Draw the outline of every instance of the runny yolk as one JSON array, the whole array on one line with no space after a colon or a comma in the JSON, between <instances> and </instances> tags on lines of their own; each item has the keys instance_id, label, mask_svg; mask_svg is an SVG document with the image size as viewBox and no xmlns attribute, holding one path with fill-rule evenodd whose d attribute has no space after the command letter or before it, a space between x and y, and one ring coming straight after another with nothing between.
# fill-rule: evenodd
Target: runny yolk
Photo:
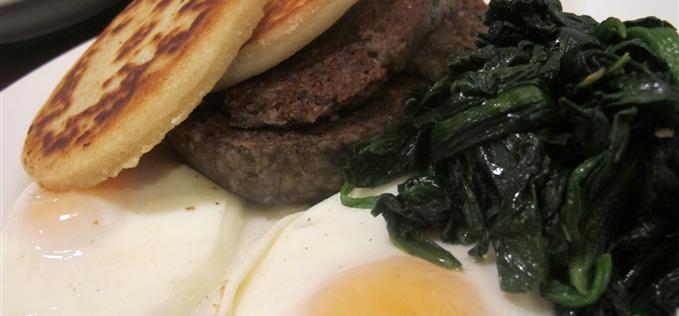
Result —
<instances>
[{"instance_id":1,"label":"runny yolk","mask_svg":"<svg viewBox=\"0 0 679 316\"><path fill-rule=\"evenodd\" d=\"M402 315L415 316L419 315L434 316L482 315L486 314L474 288L463 279L462 272L443 269L420 259L409 257L396 257L355 268L343 273L307 301L303 308L305 316L398 316Z\"/></svg>"}]
</instances>

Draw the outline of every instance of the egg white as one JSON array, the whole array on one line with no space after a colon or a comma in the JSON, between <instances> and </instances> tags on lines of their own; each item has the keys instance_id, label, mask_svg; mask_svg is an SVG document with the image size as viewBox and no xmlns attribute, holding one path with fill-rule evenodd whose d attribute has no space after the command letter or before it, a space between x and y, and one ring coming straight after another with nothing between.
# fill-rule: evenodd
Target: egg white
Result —
<instances>
[{"instance_id":1,"label":"egg white","mask_svg":"<svg viewBox=\"0 0 679 316\"><path fill-rule=\"evenodd\" d=\"M292 315L302 315L306 302L339 275L368 264L404 255L402 251L393 246L389 239L383 218L370 216L369 211L344 207L336 195L304 212L288 216L281 220L247 253L236 258L228 274L228 282L219 315L225 316ZM490 257L483 262L474 262L467 254L468 247L443 245L463 263L463 270L459 273L478 295L488 315L553 315L552 307L535 293L516 295L502 292L499 288L494 258ZM394 191L393 185L388 191Z\"/></svg>"},{"instance_id":2,"label":"egg white","mask_svg":"<svg viewBox=\"0 0 679 316\"><path fill-rule=\"evenodd\" d=\"M3 229L2 248L2 315L10 316L45 315L214 315L221 296L225 270L236 248L242 221L243 203L238 199L189 168L172 159L166 151L144 158L140 167L127 172L115 180L90 190L61 193L48 192L33 184L26 188L11 211Z\"/></svg>"},{"instance_id":3,"label":"egg white","mask_svg":"<svg viewBox=\"0 0 679 316\"><path fill-rule=\"evenodd\" d=\"M228 315L296 315L310 299L337 276L365 265L404 254L390 243L382 217L373 218L368 211L343 207L336 195L302 213L303 206L263 208L244 203L160 150L143 160L141 166L104 185L91 190L54 194L32 185L25 190L11 212L3 232L2 284L3 294L2 315ZM492 256L482 263L472 262L465 247L445 245L465 266L460 273L479 296L489 315L552 315L551 306L535 295L510 295L499 290L495 265ZM49 209L50 204L68 208L35 219L28 215L35 210ZM394 192L395 186L386 186L368 193ZM44 223L52 224L57 228L41 229Z\"/></svg>"}]
</instances>

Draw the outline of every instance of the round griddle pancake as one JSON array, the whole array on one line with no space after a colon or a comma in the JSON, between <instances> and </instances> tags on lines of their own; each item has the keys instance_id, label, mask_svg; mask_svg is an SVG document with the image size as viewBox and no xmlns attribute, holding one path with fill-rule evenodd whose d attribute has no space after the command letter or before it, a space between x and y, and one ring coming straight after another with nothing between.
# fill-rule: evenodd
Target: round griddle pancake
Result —
<instances>
[{"instance_id":1,"label":"round griddle pancake","mask_svg":"<svg viewBox=\"0 0 679 316\"><path fill-rule=\"evenodd\" d=\"M215 91L223 89L261 73L283 61L301 49L333 25L357 0L273 0L265 9L265 17L261 20L252 37L242 48L237 57L215 87Z\"/></svg>"},{"instance_id":2,"label":"round griddle pancake","mask_svg":"<svg viewBox=\"0 0 679 316\"><path fill-rule=\"evenodd\" d=\"M45 187L58 190L91 186L116 175L123 169L136 166L140 156L158 144L169 130L185 119L226 70L240 48L249 38L262 16L267 0L135 0L112 22L61 81L35 118L27 136L23 152L23 163L26 171Z\"/></svg>"}]
</instances>

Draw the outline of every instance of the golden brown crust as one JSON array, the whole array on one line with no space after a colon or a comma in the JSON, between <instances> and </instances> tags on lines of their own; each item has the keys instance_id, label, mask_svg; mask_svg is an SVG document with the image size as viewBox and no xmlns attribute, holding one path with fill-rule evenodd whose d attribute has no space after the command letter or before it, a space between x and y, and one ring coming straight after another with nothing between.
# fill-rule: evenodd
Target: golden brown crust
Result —
<instances>
[{"instance_id":1,"label":"golden brown crust","mask_svg":"<svg viewBox=\"0 0 679 316\"><path fill-rule=\"evenodd\" d=\"M135 0L112 23L65 76L34 119L26 138L23 155L23 163L28 173L47 188L60 190L93 185L117 174L121 169L134 166L142 154L160 142L165 133L184 119L211 88L235 57L238 50L249 37L263 15L262 11L268 0Z\"/></svg>"}]
</instances>

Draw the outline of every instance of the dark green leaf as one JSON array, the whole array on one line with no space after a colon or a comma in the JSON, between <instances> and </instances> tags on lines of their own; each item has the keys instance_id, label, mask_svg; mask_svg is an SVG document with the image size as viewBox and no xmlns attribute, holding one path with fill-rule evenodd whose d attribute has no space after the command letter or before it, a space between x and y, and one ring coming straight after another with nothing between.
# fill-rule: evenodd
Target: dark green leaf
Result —
<instances>
[{"instance_id":1,"label":"dark green leaf","mask_svg":"<svg viewBox=\"0 0 679 316\"><path fill-rule=\"evenodd\" d=\"M353 187L370 187L382 184L401 175L414 168L416 164L418 144L420 138L417 133L409 130L383 135L355 147L353 156L348 159L344 168L344 174L347 183Z\"/></svg>"},{"instance_id":2,"label":"dark green leaf","mask_svg":"<svg viewBox=\"0 0 679 316\"><path fill-rule=\"evenodd\" d=\"M348 183L344 183L340 190L340 199L343 205L348 207L357 208L369 209L373 209L376 203L378 197L374 196L364 197L351 197L350 194L354 188Z\"/></svg>"},{"instance_id":3,"label":"dark green leaf","mask_svg":"<svg viewBox=\"0 0 679 316\"><path fill-rule=\"evenodd\" d=\"M435 227L440 226L447 221L450 215L451 203L448 192L440 185L436 179L430 176L418 176L410 179L398 186L399 198L403 203L405 208L420 218L417 222L422 222L429 226Z\"/></svg>"},{"instance_id":4,"label":"dark green leaf","mask_svg":"<svg viewBox=\"0 0 679 316\"><path fill-rule=\"evenodd\" d=\"M602 42L607 43L612 43L621 41L627 39L627 29L624 23L620 20L614 17L610 17L602 22L595 30L593 34L596 37Z\"/></svg>"},{"instance_id":5,"label":"dark green leaf","mask_svg":"<svg viewBox=\"0 0 679 316\"><path fill-rule=\"evenodd\" d=\"M628 28L629 37L641 39L643 41L654 51L656 55L663 59L669 66L674 76L675 84L679 86L679 35L673 28L667 27L661 27L651 28L636 26Z\"/></svg>"},{"instance_id":6,"label":"dark green leaf","mask_svg":"<svg viewBox=\"0 0 679 316\"><path fill-rule=\"evenodd\" d=\"M543 290L543 295L549 299L559 304L569 307L581 307L593 304L603 294L607 287L609 282L612 270L612 260L610 254L605 254L598 259L596 263L596 268L594 272L594 280L589 288L583 294L574 288L556 281L550 281Z\"/></svg>"},{"instance_id":7,"label":"dark green leaf","mask_svg":"<svg viewBox=\"0 0 679 316\"><path fill-rule=\"evenodd\" d=\"M450 253L432 241L424 239L416 235L402 236L395 232L388 226L391 241L400 249L409 254L419 257L442 267L449 269L461 269L462 267L461 263Z\"/></svg>"},{"instance_id":8,"label":"dark green leaf","mask_svg":"<svg viewBox=\"0 0 679 316\"><path fill-rule=\"evenodd\" d=\"M452 157L467 149L512 133L519 132L544 125L549 119L554 109L551 98L539 88L533 85L522 85L503 92L496 98L488 101L482 105L451 117L438 123L433 127L430 138L431 142L430 153L431 159L435 162Z\"/></svg>"}]
</instances>

